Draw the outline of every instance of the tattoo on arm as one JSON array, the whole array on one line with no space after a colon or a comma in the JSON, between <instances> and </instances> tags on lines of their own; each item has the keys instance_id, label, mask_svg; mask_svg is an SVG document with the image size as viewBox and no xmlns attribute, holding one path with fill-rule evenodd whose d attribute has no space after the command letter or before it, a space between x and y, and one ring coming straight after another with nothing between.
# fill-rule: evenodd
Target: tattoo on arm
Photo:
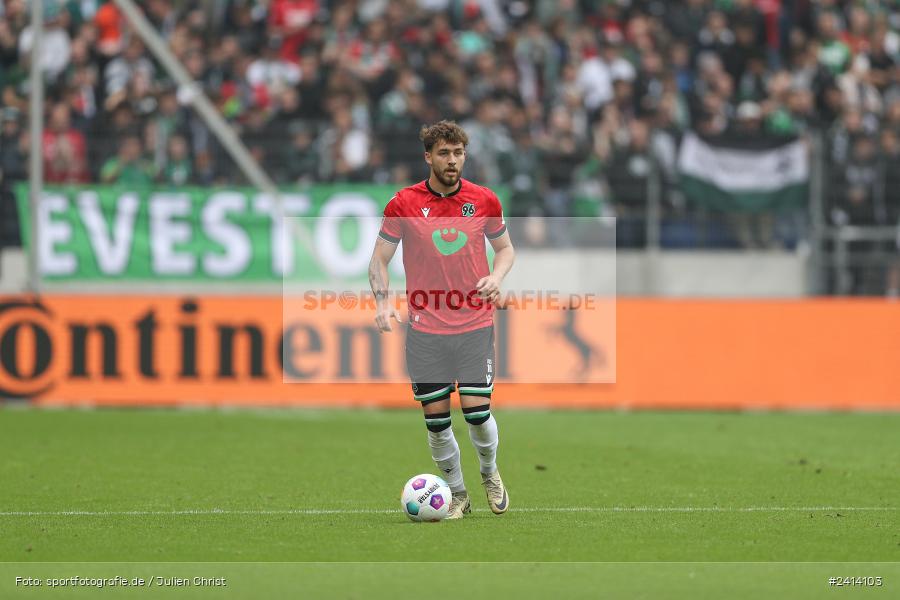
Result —
<instances>
[{"instance_id":1,"label":"tattoo on arm","mask_svg":"<svg viewBox=\"0 0 900 600\"><path fill-rule=\"evenodd\" d=\"M387 268L376 260L371 260L369 268L369 280L371 288L376 298L380 299L388 297Z\"/></svg>"}]
</instances>

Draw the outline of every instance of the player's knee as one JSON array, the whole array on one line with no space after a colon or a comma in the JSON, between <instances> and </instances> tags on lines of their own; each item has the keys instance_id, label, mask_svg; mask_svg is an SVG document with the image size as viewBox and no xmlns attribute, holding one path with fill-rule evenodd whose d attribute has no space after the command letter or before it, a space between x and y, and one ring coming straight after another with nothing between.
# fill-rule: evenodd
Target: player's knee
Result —
<instances>
[{"instance_id":1,"label":"player's knee","mask_svg":"<svg viewBox=\"0 0 900 600\"><path fill-rule=\"evenodd\" d=\"M462 409L466 422L472 425L480 425L486 422L491 417L489 401L481 405L469 407L465 407Z\"/></svg>"},{"instance_id":2,"label":"player's knee","mask_svg":"<svg viewBox=\"0 0 900 600\"><path fill-rule=\"evenodd\" d=\"M448 411L446 412L425 415L425 419L426 427L429 431L437 433L448 429L451 425L451 413Z\"/></svg>"}]
</instances>

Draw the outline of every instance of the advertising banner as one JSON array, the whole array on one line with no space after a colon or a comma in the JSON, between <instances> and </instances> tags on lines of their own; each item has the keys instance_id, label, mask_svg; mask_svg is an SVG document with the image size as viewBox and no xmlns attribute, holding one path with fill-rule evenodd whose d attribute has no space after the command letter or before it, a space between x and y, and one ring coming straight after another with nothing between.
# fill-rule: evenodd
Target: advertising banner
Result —
<instances>
[{"instance_id":1,"label":"advertising banner","mask_svg":"<svg viewBox=\"0 0 900 600\"><path fill-rule=\"evenodd\" d=\"M384 403L385 397L366 392L384 384L396 384L387 405L406 405L409 398L404 349L404 326L383 335L376 330L369 298L358 302L326 298L286 300L296 305L284 310L281 297L220 297L54 296L35 301L22 298L0 299L0 396L77 402L175 404L295 404L299 405ZM615 312L588 310L580 320L572 310L530 310L509 308L495 317L496 373L498 381L534 381L534 377L561 382L611 380L615 375ZM346 385L356 390L335 395L334 390ZM553 356L531 352L536 346Z\"/></svg>"},{"instance_id":2,"label":"advertising banner","mask_svg":"<svg viewBox=\"0 0 900 600\"><path fill-rule=\"evenodd\" d=\"M330 259L335 265L360 264L350 259L360 253L370 254L384 206L396 191L396 185L320 185L303 190L286 191L281 195L285 217L301 217L289 220L279 218L273 198L251 189L165 188L157 187L142 189L96 186L48 187L38 210L39 243L38 250L40 276L46 281L99 282L177 281L196 282L230 281L280 283L284 281L322 278ZM26 249L31 247L28 189L24 184L17 189L17 199ZM335 250L313 260L306 248L323 247ZM356 276L366 275L364 263Z\"/></svg>"},{"instance_id":3,"label":"advertising banner","mask_svg":"<svg viewBox=\"0 0 900 600\"><path fill-rule=\"evenodd\" d=\"M872 300L742 301L619 299L613 324L589 322L598 312L499 310L496 319L497 377L493 400L498 406L546 408L777 409L900 410L900 313L892 303ZM256 406L352 406L415 407L410 386L404 380L403 327L378 334L369 311L336 302L335 309L308 311L286 321L280 297L227 297L51 296L38 300L22 297L0 298L0 397L30 399L34 404ZM534 383L534 376L558 378L557 383ZM612 375L616 383L591 383Z\"/></svg>"}]
</instances>

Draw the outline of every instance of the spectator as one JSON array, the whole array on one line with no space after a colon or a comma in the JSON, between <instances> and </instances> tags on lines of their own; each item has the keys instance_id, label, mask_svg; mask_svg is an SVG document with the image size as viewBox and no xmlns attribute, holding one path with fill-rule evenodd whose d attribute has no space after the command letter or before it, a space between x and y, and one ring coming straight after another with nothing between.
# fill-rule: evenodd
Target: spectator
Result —
<instances>
[{"instance_id":1,"label":"spectator","mask_svg":"<svg viewBox=\"0 0 900 600\"><path fill-rule=\"evenodd\" d=\"M503 155L513 151L513 146L506 127L500 118L498 105L492 100L485 98L478 103L475 111L474 118L465 121L461 124L469 136L469 147L466 167L473 179L481 181L485 185L495 185L500 183L501 179L500 164L503 159Z\"/></svg>"},{"instance_id":2,"label":"spectator","mask_svg":"<svg viewBox=\"0 0 900 600\"><path fill-rule=\"evenodd\" d=\"M76 38L72 45L72 62L69 67L66 80L68 87L66 94L68 102L73 114L73 120L75 127L84 132L88 131L91 123L97 116L102 107L99 104L98 85L99 81L98 68L93 59L88 40L86 36Z\"/></svg>"},{"instance_id":3,"label":"spectator","mask_svg":"<svg viewBox=\"0 0 900 600\"><path fill-rule=\"evenodd\" d=\"M793 88L788 92L785 117L788 121L783 130L787 133L806 133L821 128L823 122L817 115L815 109L815 100L812 92L805 88Z\"/></svg>"},{"instance_id":4,"label":"spectator","mask_svg":"<svg viewBox=\"0 0 900 600\"><path fill-rule=\"evenodd\" d=\"M622 57L619 43L606 43L597 55L593 56L583 62L578 73L578 81L583 95L586 108L592 112L596 112L614 98L613 81L620 80L630 82L634 80L636 75L634 68L626 59ZM589 54L597 51L589 43L586 50Z\"/></svg>"},{"instance_id":5,"label":"spectator","mask_svg":"<svg viewBox=\"0 0 900 600\"><path fill-rule=\"evenodd\" d=\"M848 161L853 140L870 133L870 128L866 123L865 117L857 108L848 107L840 121L836 123L830 134L831 161L837 165L843 165Z\"/></svg>"},{"instance_id":6,"label":"spectator","mask_svg":"<svg viewBox=\"0 0 900 600\"><path fill-rule=\"evenodd\" d=\"M735 42L735 35L728 26L728 22L724 13L714 10L709 13L706 18L706 25L697 33L697 45L699 52L712 52L720 55L728 51Z\"/></svg>"},{"instance_id":7,"label":"spectator","mask_svg":"<svg viewBox=\"0 0 900 600\"><path fill-rule=\"evenodd\" d=\"M323 180L330 181L346 181L354 176L355 172L364 168L368 160L370 139L368 132L355 125L349 108L345 107L337 110L334 116L333 125L322 132L317 142L321 156L320 175Z\"/></svg>"},{"instance_id":8,"label":"spectator","mask_svg":"<svg viewBox=\"0 0 900 600\"><path fill-rule=\"evenodd\" d=\"M225 35L219 42L217 48L209 56L206 66L205 81L210 92L217 97L223 96L223 87L227 84L233 82L236 77L235 70L237 60L243 55L236 35Z\"/></svg>"},{"instance_id":9,"label":"spectator","mask_svg":"<svg viewBox=\"0 0 900 600\"><path fill-rule=\"evenodd\" d=\"M381 185L389 184L393 182L393 173L389 167L386 159L387 155L383 146L379 144L375 144L370 150L368 162L365 167L352 173L349 180L361 183L371 183Z\"/></svg>"},{"instance_id":10,"label":"spectator","mask_svg":"<svg viewBox=\"0 0 900 600\"><path fill-rule=\"evenodd\" d=\"M678 92L682 94L688 94L694 89L694 72L691 60L689 46L682 42L674 42L670 49L670 72L677 87Z\"/></svg>"},{"instance_id":11,"label":"spectator","mask_svg":"<svg viewBox=\"0 0 900 600\"><path fill-rule=\"evenodd\" d=\"M723 50L721 54L724 68L735 84L740 89L742 80L749 70L750 77L759 78L761 70L765 70L766 63L764 53L757 42L756 31L750 23L739 23L735 29L735 43Z\"/></svg>"},{"instance_id":12,"label":"spectator","mask_svg":"<svg viewBox=\"0 0 900 600\"><path fill-rule=\"evenodd\" d=\"M674 202L677 190L677 164L678 148L682 132L686 126L686 107L680 105L676 92L672 91L663 95L656 110L651 116L651 124L652 128L651 139L652 154L659 167L661 176L666 184L663 189L670 202ZM670 85L674 90L674 81Z\"/></svg>"},{"instance_id":13,"label":"spectator","mask_svg":"<svg viewBox=\"0 0 900 600\"><path fill-rule=\"evenodd\" d=\"M486 53L491 54L493 50L492 38L489 26L485 19L478 17L477 13L471 18L471 22L457 32L455 37L455 41L463 61L468 62L474 57Z\"/></svg>"},{"instance_id":14,"label":"spectator","mask_svg":"<svg viewBox=\"0 0 900 600\"><path fill-rule=\"evenodd\" d=\"M642 246L646 243L645 239L646 223L646 210L650 179L656 167L651 151L649 126L644 120L632 119L627 130L627 141L613 149L607 175L615 206L615 213L617 217L617 244L628 247Z\"/></svg>"},{"instance_id":15,"label":"spectator","mask_svg":"<svg viewBox=\"0 0 900 600\"><path fill-rule=\"evenodd\" d=\"M122 55L112 60L106 67L104 74L104 81L105 91L108 97L106 104L108 109L115 107L126 97L128 85L135 76L139 74L144 76L148 80L153 80L155 73L155 69L152 63L144 54L144 46L136 36L131 39Z\"/></svg>"},{"instance_id":16,"label":"spectator","mask_svg":"<svg viewBox=\"0 0 900 600\"><path fill-rule=\"evenodd\" d=\"M317 0L273 0L270 9L270 32L283 40L278 49L282 60L295 63L300 55L300 50L308 38L308 30L319 9Z\"/></svg>"},{"instance_id":17,"label":"spectator","mask_svg":"<svg viewBox=\"0 0 900 600\"><path fill-rule=\"evenodd\" d=\"M98 31L98 36L97 47L100 54L109 57L117 55L122 50L124 37L122 32L124 23L124 18L114 2L106 2L99 7L94 17L94 22Z\"/></svg>"},{"instance_id":18,"label":"spectator","mask_svg":"<svg viewBox=\"0 0 900 600\"><path fill-rule=\"evenodd\" d=\"M308 126L301 122L294 122L290 127L291 141L287 151L286 162L288 170L287 177L289 181L303 185L311 185L316 181L319 171L319 156L313 143L315 139Z\"/></svg>"},{"instance_id":19,"label":"spectator","mask_svg":"<svg viewBox=\"0 0 900 600\"><path fill-rule=\"evenodd\" d=\"M761 105L765 114L769 117L776 113L783 113L785 109L792 84L790 74L784 70L780 70L771 74L765 84L764 93L760 96L752 96L746 99L752 101Z\"/></svg>"},{"instance_id":20,"label":"spectator","mask_svg":"<svg viewBox=\"0 0 900 600\"><path fill-rule=\"evenodd\" d=\"M729 215L729 219L736 238L741 247L749 249L771 249L775 247L775 222L774 215L769 212L735 212ZM765 139L767 135L762 107L756 103L747 101L740 104L737 109L731 133L734 139L754 140L758 142Z\"/></svg>"},{"instance_id":21,"label":"spectator","mask_svg":"<svg viewBox=\"0 0 900 600\"><path fill-rule=\"evenodd\" d=\"M633 87L633 95L636 109L643 114L655 112L660 103L666 87L666 79L668 75L662 55L654 50L650 50L642 55L640 64L641 68L638 74Z\"/></svg>"},{"instance_id":22,"label":"spectator","mask_svg":"<svg viewBox=\"0 0 900 600\"><path fill-rule=\"evenodd\" d=\"M323 99L326 93L326 73L322 67L322 63L317 54L313 52L303 54L300 61L301 80L296 89L300 98L300 113L305 120L322 121L327 118L323 107Z\"/></svg>"},{"instance_id":23,"label":"spectator","mask_svg":"<svg viewBox=\"0 0 900 600\"><path fill-rule=\"evenodd\" d=\"M298 65L283 59L280 52L284 40L277 37L271 37L265 47L264 55L250 64L246 74L247 82L254 91L257 105L263 107L267 107L271 98L281 93L286 89L295 85L301 80L301 72Z\"/></svg>"},{"instance_id":24,"label":"spectator","mask_svg":"<svg viewBox=\"0 0 900 600\"><path fill-rule=\"evenodd\" d=\"M573 174L575 169L582 159L585 147L578 145L578 138L574 130L571 117L563 107L558 107L552 112L547 131L540 141L547 187L544 204L544 214L555 217L563 217L571 215ZM551 232L555 242L565 243L559 236L561 232Z\"/></svg>"},{"instance_id":25,"label":"spectator","mask_svg":"<svg viewBox=\"0 0 900 600\"><path fill-rule=\"evenodd\" d=\"M553 88L553 84L557 79L561 64L561 57L556 48L551 37L541 26L538 20L530 20L525 24L524 29L517 38L514 50L516 63L521 79L522 94L525 101L529 103L536 101L540 97L542 90Z\"/></svg>"},{"instance_id":26,"label":"spectator","mask_svg":"<svg viewBox=\"0 0 900 600\"><path fill-rule=\"evenodd\" d=\"M859 55L868 52L870 48L871 17L866 7L859 5L854 5L849 7L849 21L847 30L844 36L844 41L853 55Z\"/></svg>"},{"instance_id":27,"label":"spectator","mask_svg":"<svg viewBox=\"0 0 900 600\"><path fill-rule=\"evenodd\" d=\"M158 110L150 120L150 126L153 130L154 145L148 149L152 156L155 167L159 170L163 169L165 164L165 157L168 150L170 138L177 132L181 132L182 136L187 130L187 118L184 111L179 105L175 89L169 88L162 91L159 97Z\"/></svg>"},{"instance_id":28,"label":"spectator","mask_svg":"<svg viewBox=\"0 0 900 600\"><path fill-rule=\"evenodd\" d=\"M886 223L886 214L884 202L884 191L879 171L876 142L872 137L864 135L854 139L848 161L842 172L840 192L836 197L831 213L832 221L836 226L855 225L882 225ZM856 263L851 266L848 273L851 283L851 292L855 294L869 293L876 286L883 282L881 277L875 276L864 264ZM865 255L877 251L881 244L866 240L859 240L846 243L849 251Z\"/></svg>"},{"instance_id":29,"label":"spectator","mask_svg":"<svg viewBox=\"0 0 900 600\"><path fill-rule=\"evenodd\" d=\"M194 163L194 177L197 184L203 186L211 186L216 184L219 176L216 171L215 164L212 157L212 153L208 150L204 150L197 153Z\"/></svg>"},{"instance_id":30,"label":"spectator","mask_svg":"<svg viewBox=\"0 0 900 600\"><path fill-rule=\"evenodd\" d=\"M341 57L342 51L357 39L359 34L354 22L354 13L351 3L342 3L335 7L331 19L330 26L325 34L324 45L321 56L324 63L329 66L336 65Z\"/></svg>"},{"instance_id":31,"label":"spectator","mask_svg":"<svg viewBox=\"0 0 900 600\"><path fill-rule=\"evenodd\" d=\"M139 124L133 111L129 105L123 103L116 107L112 113L104 112L101 118L95 119L92 125L92 129L88 137L91 141L89 149L89 160L96 170L94 174L98 179L100 169L107 159L115 155L119 147L120 140L129 135L135 134L139 129Z\"/></svg>"},{"instance_id":32,"label":"spectator","mask_svg":"<svg viewBox=\"0 0 900 600\"><path fill-rule=\"evenodd\" d=\"M342 55L339 64L365 85L368 92L373 98L379 98L386 90L392 65L397 62L399 55L395 44L388 37L387 24L381 17L373 20L366 26L363 38L354 40Z\"/></svg>"},{"instance_id":33,"label":"spectator","mask_svg":"<svg viewBox=\"0 0 900 600\"><path fill-rule=\"evenodd\" d=\"M376 122L381 129L403 130L407 132L414 128L416 124L410 120L414 117L410 113L409 106L411 96L421 93L424 87L423 80L411 69L407 68L399 71L392 89L379 100Z\"/></svg>"},{"instance_id":34,"label":"spectator","mask_svg":"<svg viewBox=\"0 0 900 600\"><path fill-rule=\"evenodd\" d=\"M881 132L879 154L881 186L884 191L885 215L885 220L888 225L900 225L900 167L900 131L888 127Z\"/></svg>"},{"instance_id":35,"label":"spectator","mask_svg":"<svg viewBox=\"0 0 900 600\"><path fill-rule=\"evenodd\" d=\"M681 2L666 3L665 22L673 37L679 40L687 40L692 38L703 26L706 9L704 0L685 0Z\"/></svg>"},{"instance_id":36,"label":"spectator","mask_svg":"<svg viewBox=\"0 0 900 600\"><path fill-rule=\"evenodd\" d=\"M504 183L510 190L510 207L508 212L511 216L518 217L542 213L541 189L544 183L542 159L541 153L534 143L530 134L527 129L518 129L513 134L513 143L516 151L505 154L501 163L501 170Z\"/></svg>"},{"instance_id":37,"label":"spectator","mask_svg":"<svg viewBox=\"0 0 900 600\"><path fill-rule=\"evenodd\" d=\"M895 76L897 65L897 54L892 55L888 49L889 44L888 39L889 30L883 27L878 27L871 35L871 42L863 55L868 59L869 73L869 82L876 87L879 93L884 94L896 81Z\"/></svg>"},{"instance_id":38,"label":"spectator","mask_svg":"<svg viewBox=\"0 0 900 600\"><path fill-rule=\"evenodd\" d=\"M172 186L184 186L193 182L193 169L189 153L189 146L184 136L179 134L175 134L168 138L166 159L163 167L160 171L160 182Z\"/></svg>"},{"instance_id":39,"label":"spectator","mask_svg":"<svg viewBox=\"0 0 900 600\"><path fill-rule=\"evenodd\" d=\"M41 68L46 79L54 84L68 66L71 55L71 38L65 26L65 13L56 4L45 4L44 9L45 28L43 33L42 52L40 59ZM22 60L30 60L30 56L33 39L32 27L30 25L21 32L19 39L19 53Z\"/></svg>"},{"instance_id":40,"label":"spectator","mask_svg":"<svg viewBox=\"0 0 900 600\"><path fill-rule=\"evenodd\" d=\"M155 180L152 165L142 157L143 150L141 139L137 134L128 134L121 141L119 152L112 158L105 162L100 172L100 180L104 183L138 187L150 185Z\"/></svg>"},{"instance_id":41,"label":"spectator","mask_svg":"<svg viewBox=\"0 0 900 600\"><path fill-rule=\"evenodd\" d=\"M900 241L900 168L900 132L892 128L886 128L881 133L880 156L880 174L884 196L886 224L898 227L898 238L883 244L886 254L895 256L887 270L885 286L887 296L895 299L900 298L900 258L898 252Z\"/></svg>"},{"instance_id":42,"label":"spectator","mask_svg":"<svg viewBox=\"0 0 900 600\"><path fill-rule=\"evenodd\" d=\"M0 187L7 188L16 182L25 180L27 176L27 157L25 151L25 134L23 133L20 113L16 108L8 107L0 110Z\"/></svg>"},{"instance_id":43,"label":"spectator","mask_svg":"<svg viewBox=\"0 0 900 600\"><path fill-rule=\"evenodd\" d=\"M839 23L837 15L831 12L822 12L818 19L818 37L820 41L819 58L820 63L828 69L832 74L837 75L843 72L850 62L852 54L850 48L840 36Z\"/></svg>"},{"instance_id":44,"label":"spectator","mask_svg":"<svg viewBox=\"0 0 900 600\"><path fill-rule=\"evenodd\" d=\"M49 124L43 135L42 145L45 180L50 183L85 183L89 180L87 147L84 135L72 127L70 108L64 103L57 103L51 107Z\"/></svg>"},{"instance_id":45,"label":"spectator","mask_svg":"<svg viewBox=\"0 0 900 600\"><path fill-rule=\"evenodd\" d=\"M248 112L241 131L242 137L251 155L265 169L273 173L276 177L280 177L280 172L274 172L279 169L283 166L277 162L279 147L271 142L279 137L273 129L270 120L270 114L266 111L257 109Z\"/></svg>"},{"instance_id":46,"label":"spectator","mask_svg":"<svg viewBox=\"0 0 900 600\"><path fill-rule=\"evenodd\" d=\"M732 23L736 26L739 24L753 32L756 45L762 46L769 42L766 30L766 23L765 18L757 7L760 3L755 0L735 0L735 1L729 16Z\"/></svg>"},{"instance_id":47,"label":"spectator","mask_svg":"<svg viewBox=\"0 0 900 600\"><path fill-rule=\"evenodd\" d=\"M27 23L27 16L24 3L20 0L12 0L6 3L6 13L0 20L0 87L12 82L13 78L10 74L23 71L23 67L19 59L19 38Z\"/></svg>"},{"instance_id":48,"label":"spectator","mask_svg":"<svg viewBox=\"0 0 900 600\"><path fill-rule=\"evenodd\" d=\"M883 203L882 190L879 180L878 160L875 141L869 135L862 135L855 138L852 143L850 155L842 174L843 193L838 195L832 218L835 224L869 225L884 224L886 219Z\"/></svg>"}]
</instances>

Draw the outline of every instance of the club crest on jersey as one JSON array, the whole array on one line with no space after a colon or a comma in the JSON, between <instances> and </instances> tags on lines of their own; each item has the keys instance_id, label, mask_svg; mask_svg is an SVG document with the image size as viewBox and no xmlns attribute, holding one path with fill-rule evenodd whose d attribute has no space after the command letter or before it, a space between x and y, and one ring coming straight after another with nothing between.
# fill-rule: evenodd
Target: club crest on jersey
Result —
<instances>
[{"instance_id":1,"label":"club crest on jersey","mask_svg":"<svg viewBox=\"0 0 900 600\"><path fill-rule=\"evenodd\" d=\"M428 215L430 211L430 207L422 207L421 210L424 217L428 217Z\"/></svg>"},{"instance_id":2,"label":"club crest on jersey","mask_svg":"<svg viewBox=\"0 0 900 600\"><path fill-rule=\"evenodd\" d=\"M469 202L462 205L461 212L462 216L467 217L471 217L475 215L475 207L473 203Z\"/></svg>"}]
</instances>

